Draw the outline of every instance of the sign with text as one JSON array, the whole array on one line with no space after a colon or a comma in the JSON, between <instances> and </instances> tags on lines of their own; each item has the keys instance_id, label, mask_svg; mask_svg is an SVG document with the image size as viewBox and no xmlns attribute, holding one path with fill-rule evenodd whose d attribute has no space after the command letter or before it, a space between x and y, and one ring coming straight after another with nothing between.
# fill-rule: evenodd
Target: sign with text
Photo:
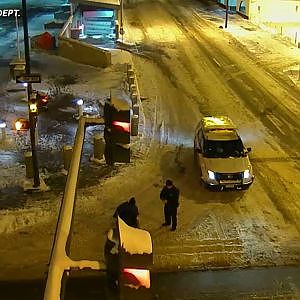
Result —
<instances>
[{"instance_id":1,"label":"sign with text","mask_svg":"<svg viewBox=\"0 0 300 300\"><path fill-rule=\"evenodd\" d=\"M16 83L40 83L41 81L41 74L37 73L33 73L31 74L25 74L17 75L16 78Z\"/></svg>"}]
</instances>

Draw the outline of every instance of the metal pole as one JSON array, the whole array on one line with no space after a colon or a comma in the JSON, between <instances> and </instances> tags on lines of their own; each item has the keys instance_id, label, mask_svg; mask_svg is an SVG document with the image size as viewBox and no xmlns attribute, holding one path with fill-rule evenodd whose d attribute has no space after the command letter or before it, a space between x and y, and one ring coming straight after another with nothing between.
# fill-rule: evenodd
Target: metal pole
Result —
<instances>
[{"instance_id":1,"label":"metal pole","mask_svg":"<svg viewBox=\"0 0 300 300\"><path fill-rule=\"evenodd\" d=\"M31 144L32 158L33 167L34 179L34 183L33 187L38 187L40 186L40 182L38 166L37 155L35 144L35 135L36 119L37 117L32 113L31 112L29 107L31 92L32 92L32 88L30 83L29 82L27 87L28 109L29 113L30 133ZM28 28L27 11L26 4L26 0L22 0L23 25L24 33L24 40L25 60L26 64L25 73L29 75L31 71L30 70L30 60L29 45Z\"/></svg>"},{"instance_id":2,"label":"metal pole","mask_svg":"<svg viewBox=\"0 0 300 300\"><path fill-rule=\"evenodd\" d=\"M17 40L17 53L19 61L20 59L20 48L19 41L20 43L19 38L19 32L18 21L18 17L16 13L15 15L16 28Z\"/></svg>"},{"instance_id":3,"label":"metal pole","mask_svg":"<svg viewBox=\"0 0 300 300\"><path fill-rule=\"evenodd\" d=\"M124 29L123 28L123 0L121 0L121 29L120 27L121 31L122 41L123 42Z\"/></svg>"},{"instance_id":4,"label":"metal pole","mask_svg":"<svg viewBox=\"0 0 300 300\"><path fill-rule=\"evenodd\" d=\"M229 0L226 0L226 9L225 24L225 28L227 28L228 20L228 11L229 5L228 4Z\"/></svg>"}]
</instances>

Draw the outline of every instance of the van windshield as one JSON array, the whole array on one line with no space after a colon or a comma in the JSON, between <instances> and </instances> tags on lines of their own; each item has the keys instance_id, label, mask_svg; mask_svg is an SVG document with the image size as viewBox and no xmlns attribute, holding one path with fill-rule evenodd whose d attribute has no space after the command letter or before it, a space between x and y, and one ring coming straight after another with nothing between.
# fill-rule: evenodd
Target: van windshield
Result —
<instances>
[{"instance_id":1,"label":"van windshield","mask_svg":"<svg viewBox=\"0 0 300 300\"><path fill-rule=\"evenodd\" d=\"M224 141L212 140L204 140L204 156L210 158L219 158L236 157L240 157L244 156L244 148L241 139L236 139L238 140L228 140Z\"/></svg>"}]
</instances>

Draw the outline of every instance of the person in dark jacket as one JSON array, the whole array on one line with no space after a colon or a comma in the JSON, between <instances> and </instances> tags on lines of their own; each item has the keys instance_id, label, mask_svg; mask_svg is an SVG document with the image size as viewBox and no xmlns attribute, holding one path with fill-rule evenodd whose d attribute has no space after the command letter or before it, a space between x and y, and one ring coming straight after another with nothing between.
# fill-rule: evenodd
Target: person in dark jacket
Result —
<instances>
[{"instance_id":1,"label":"person in dark jacket","mask_svg":"<svg viewBox=\"0 0 300 300\"><path fill-rule=\"evenodd\" d=\"M110 289L114 289L118 288L119 273L120 267L119 255L118 251L119 241L117 230L116 228L113 228L108 231L104 248L104 255L106 266L107 283L109 288Z\"/></svg>"},{"instance_id":2,"label":"person in dark jacket","mask_svg":"<svg viewBox=\"0 0 300 300\"><path fill-rule=\"evenodd\" d=\"M160 193L160 199L165 202L164 208L164 212L165 222L161 225L165 226L172 225L171 230L171 231L175 231L177 226L177 209L179 205L179 189L176 188L173 183L169 178L166 182L165 186L163 188Z\"/></svg>"},{"instance_id":3,"label":"person in dark jacket","mask_svg":"<svg viewBox=\"0 0 300 300\"><path fill-rule=\"evenodd\" d=\"M133 197L128 201L126 201L120 204L117 208L113 216L114 217L116 218L118 215L127 225L137 228L139 227L138 217L139 213L138 208L136 205L136 201L134 197Z\"/></svg>"}]
</instances>

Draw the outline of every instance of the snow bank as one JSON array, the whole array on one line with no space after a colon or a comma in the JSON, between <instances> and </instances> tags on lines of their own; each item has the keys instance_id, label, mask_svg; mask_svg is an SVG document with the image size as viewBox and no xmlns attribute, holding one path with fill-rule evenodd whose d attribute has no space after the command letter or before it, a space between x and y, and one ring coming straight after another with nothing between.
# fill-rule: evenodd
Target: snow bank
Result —
<instances>
[{"instance_id":1,"label":"snow bank","mask_svg":"<svg viewBox=\"0 0 300 300\"><path fill-rule=\"evenodd\" d=\"M0 227L0 233L9 233L29 227L33 225L37 225L39 223L43 223L48 222L53 215L48 209L48 211L40 208L34 208L32 209L24 210L0 211L0 220L1 218Z\"/></svg>"}]
</instances>

